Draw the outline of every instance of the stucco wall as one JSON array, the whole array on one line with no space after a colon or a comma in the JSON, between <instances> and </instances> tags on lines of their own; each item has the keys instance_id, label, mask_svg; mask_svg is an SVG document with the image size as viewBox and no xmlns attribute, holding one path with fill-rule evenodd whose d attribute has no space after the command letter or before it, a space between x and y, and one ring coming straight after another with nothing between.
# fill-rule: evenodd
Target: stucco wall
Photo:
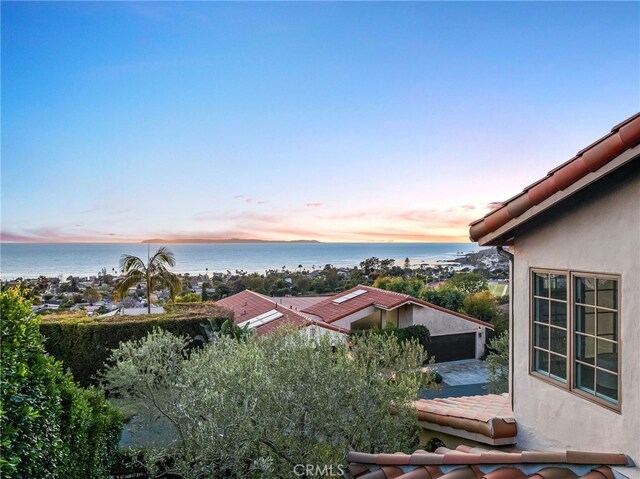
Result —
<instances>
[{"instance_id":1,"label":"stucco wall","mask_svg":"<svg viewBox=\"0 0 640 479\"><path fill-rule=\"evenodd\" d=\"M463 319L455 315L444 312L436 309L413 306L414 310L413 315L413 324L418 324L426 326L429 330L432 336L437 336L451 334L456 334L474 332L478 330L478 324Z\"/></svg>"},{"instance_id":2,"label":"stucco wall","mask_svg":"<svg viewBox=\"0 0 640 479\"><path fill-rule=\"evenodd\" d=\"M362 310L338 320L333 323L336 326L351 330L353 322L366 318L370 320L373 328L374 323L378 325L378 328L380 324L380 310L379 310L373 306L371 306Z\"/></svg>"},{"instance_id":3,"label":"stucco wall","mask_svg":"<svg viewBox=\"0 0 640 479\"><path fill-rule=\"evenodd\" d=\"M632 166L576 195L515 234L513 284L513 367L512 390L514 397L514 410L518 425L518 447L529 449L583 450L621 452L630 455L636 463L640 463L640 167ZM621 362L621 414L529 375L529 334L530 268L546 268L620 275L621 294L619 331ZM623 473L640 479L640 471L637 467L632 470L622 469Z\"/></svg>"},{"instance_id":4,"label":"stucco wall","mask_svg":"<svg viewBox=\"0 0 640 479\"><path fill-rule=\"evenodd\" d=\"M413 306L412 324L424 325L429 329L431 336L440 336L444 335L468 333L472 332L476 333L476 358L480 358L485 353L485 344L486 328L470 321L465 320L457 316L435 309Z\"/></svg>"}]
</instances>

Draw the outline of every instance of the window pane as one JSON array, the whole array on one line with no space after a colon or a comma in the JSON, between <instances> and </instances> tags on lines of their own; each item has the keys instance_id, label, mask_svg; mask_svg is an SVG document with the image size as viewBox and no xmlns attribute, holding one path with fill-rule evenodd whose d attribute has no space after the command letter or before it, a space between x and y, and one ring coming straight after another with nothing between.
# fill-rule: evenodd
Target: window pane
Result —
<instances>
[{"instance_id":1,"label":"window pane","mask_svg":"<svg viewBox=\"0 0 640 479\"><path fill-rule=\"evenodd\" d=\"M550 354L550 374L560 380L566 381L566 359L558 355Z\"/></svg>"},{"instance_id":2,"label":"window pane","mask_svg":"<svg viewBox=\"0 0 640 479\"><path fill-rule=\"evenodd\" d=\"M604 337L613 340L617 340L617 313L599 310L597 314L597 336Z\"/></svg>"},{"instance_id":3,"label":"window pane","mask_svg":"<svg viewBox=\"0 0 640 479\"><path fill-rule=\"evenodd\" d=\"M596 395L614 401L612 402L617 402L618 396L617 390L618 388L618 376L601 370L596 370Z\"/></svg>"},{"instance_id":4,"label":"window pane","mask_svg":"<svg viewBox=\"0 0 640 479\"><path fill-rule=\"evenodd\" d=\"M595 348L595 342L594 338L587 336L576 334L576 342L575 347L576 359L590 364L594 364Z\"/></svg>"},{"instance_id":5,"label":"window pane","mask_svg":"<svg viewBox=\"0 0 640 479\"><path fill-rule=\"evenodd\" d=\"M555 328L550 328L550 350L561 354L566 355L567 334L566 330Z\"/></svg>"},{"instance_id":6,"label":"window pane","mask_svg":"<svg viewBox=\"0 0 640 479\"><path fill-rule=\"evenodd\" d=\"M534 299L534 320L540 322L549 323L549 301L545 299Z\"/></svg>"},{"instance_id":7,"label":"window pane","mask_svg":"<svg viewBox=\"0 0 640 479\"><path fill-rule=\"evenodd\" d=\"M594 392L594 368L582 364L576 363L576 386L580 389L584 390L593 394Z\"/></svg>"},{"instance_id":8,"label":"window pane","mask_svg":"<svg viewBox=\"0 0 640 479\"><path fill-rule=\"evenodd\" d=\"M613 343L605 340L597 340L597 359L596 366L607 369L607 370L617 372L618 368L618 364L617 343Z\"/></svg>"},{"instance_id":9,"label":"window pane","mask_svg":"<svg viewBox=\"0 0 640 479\"><path fill-rule=\"evenodd\" d=\"M600 306L613 309L617 309L617 281L613 280L597 279L597 302L598 306Z\"/></svg>"},{"instance_id":10,"label":"window pane","mask_svg":"<svg viewBox=\"0 0 640 479\"><path fill-rule=\"evenodd\" d=\"M567 312L567 307L566 303L562 303L554 301L550 301L550 318L551 324L566 328Z\"/></svg>"},{"instance_id":11,"label":"window pane","mask_svg":"<svg viewBox=\"0 0 640 479\"><path fill-rule=\"evenodd\" d=\"M549 370L548 363L548 354L546 351L542 351L538 349L534 349L534 358L535 370L542 373L547 374Z\"/></svg>"},{"instance_id":12,"label":"window pane","mask_svg":"<svg viewBox=\"0 0 640 479\"><path fill-rule=\"evenodd\" d=\"M550 294L551 298L560 299L566 301L567 297L567 280L566 275L556 275L552 274L550 277Z\"/></svg>"},{"instance_id":13,"label":"window pane","mask_svg":"<svg viewBox=\"0 0 640 479\"><path fill-rule=\"evenodd\" d=\"M596 331L595 326L595 309L590 307L580 306L576 306L576 315L575 319L576 325L576 331L594 335Z\"/></svg>"},{"instance_id":14,"label":"window pane","mask_svg":"<svg viewBox=\"0 0 640 479\"><path fill-rule=\"evenodd\" d=\"M587 278L575 277L575 286L576 302L586 304L595 305L595 284L596 280L593 278Z\"/></svg>"},{"instance_id":15,"label":"window pane","mask_svg":"<svg viewBox=\"0 0 640 479\"><path fill-rule=\"evenodd\" d=\"M541 348L545 349L549 349L549 326L543 325L535 324L535 338L534 345Z\"/></svg>"},{"instance_id":16,"label":"window pane","mask_svg":"<svg viewBox=\"0 0 640 479\"><path fill-rule=\"evenodd\" d=\"M548 275L544 274L534 273L534 295L538 296L549 297L548 279Z\"/></svg>"}]
</instances>

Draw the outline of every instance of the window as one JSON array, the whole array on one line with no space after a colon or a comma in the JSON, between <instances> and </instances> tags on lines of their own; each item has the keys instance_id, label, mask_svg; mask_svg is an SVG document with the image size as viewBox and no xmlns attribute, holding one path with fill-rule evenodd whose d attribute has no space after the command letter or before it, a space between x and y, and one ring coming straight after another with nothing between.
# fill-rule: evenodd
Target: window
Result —
<instances>
[{"instance_id":1,"label":"window","mask_svg":"<svg viewBox=\"0 0 640 479\"><path fill-rule=\"evenodd\" d=\"M534 370L541 374L563 382L567 381L567 275L550 273L534 273L533 320Z\"/></svg>"},{"instance_id":2,"label":"window","mask_svg":"<svg viewBox=\"0 0 640 479\"><path fill-rule=\"evenodd\" d=\"M619 405L619 352L618 333L619 329L618 278L613 276L557 271L533 270L532 275L531 318L531 370L534 375L547 379L560 386L614 408Z\"/></svg>"},{"instance_id":3,"label":"window","mask_svg":"<svg viewBox=\"0 0 640 479\"><path fill-rule=\"evenodd\" d=\"M616 280L589 276L581 276L576 274L574 278L575 334L575 387L587 393L614 403L618 402L618 285Z\"/></svg>"}]
</instances>

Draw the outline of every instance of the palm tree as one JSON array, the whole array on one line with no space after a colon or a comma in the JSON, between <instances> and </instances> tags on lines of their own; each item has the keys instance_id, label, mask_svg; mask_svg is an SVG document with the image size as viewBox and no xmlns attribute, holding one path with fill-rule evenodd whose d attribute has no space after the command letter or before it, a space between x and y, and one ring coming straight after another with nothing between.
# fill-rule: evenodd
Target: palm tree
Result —
<instances>
[{"instance_id":1,"label":"palm tree","mask_svg":"<svg viewBox=\"0 0 640 479\"><path fill-rule=\"evenodd\" d=\"M146 283L148 312L151 313L151 304L150 297L152 292L157 287L164 287L168 288L172 299L181 288L181 284L178 276L168 270L166 266L175 266L175 256L167 247L162 247L157 250L155 254L149 258L146 266L143 260L138 257L131 255L123 255L120 260L120 267L126 276L116 284L115 289L119 297L125 297L129 288L141 282Z\"/></svg>"}]
</instances>

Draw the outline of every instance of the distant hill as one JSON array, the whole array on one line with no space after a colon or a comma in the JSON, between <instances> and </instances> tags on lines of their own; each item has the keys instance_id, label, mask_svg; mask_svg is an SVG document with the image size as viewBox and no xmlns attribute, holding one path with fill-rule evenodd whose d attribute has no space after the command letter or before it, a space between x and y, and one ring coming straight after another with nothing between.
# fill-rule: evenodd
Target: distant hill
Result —
<instances>
[{"instance_id":1,"label":"distant hill","mask_svg":"<svg viewBox=\"0 0 640 479\"><path fill-rule=\"evenodd\" d=\"M272 240L248 239L239 239L237 238L221 239L193 238L169 239L154 238L141 241L141 243L320 243L320 241L314 240L294 240L288 241L280 240L276 241Z\"/></svg>"}]
</instances>

